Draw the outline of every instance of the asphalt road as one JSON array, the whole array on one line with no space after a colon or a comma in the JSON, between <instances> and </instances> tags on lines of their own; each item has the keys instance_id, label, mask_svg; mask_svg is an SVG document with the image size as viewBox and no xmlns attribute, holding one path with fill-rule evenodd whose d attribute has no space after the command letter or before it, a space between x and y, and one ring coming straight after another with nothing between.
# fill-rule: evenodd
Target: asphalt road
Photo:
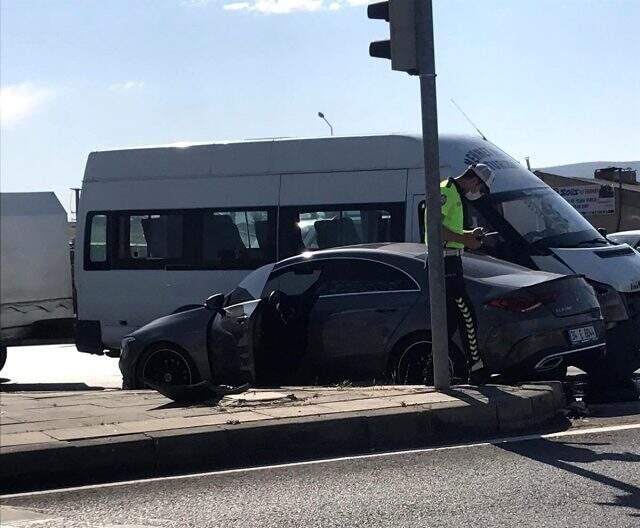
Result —
<instances>
[{"instance_id":1,"label":"asphalt road","mask_svg":"<svg viewBox=\"0 0 640 528\"><path fill-rule=\"evenodd\" d=\"M640 526L640 428L576 434L488 445L481 445L354 459L125 484L3 499L4 526L12 526L11 517L25 519L31 514L33 526L58 528L173 527L336 527L340 526L401 527L433 526L444 527L635 527Z\"/></svg>"}]
</instances>

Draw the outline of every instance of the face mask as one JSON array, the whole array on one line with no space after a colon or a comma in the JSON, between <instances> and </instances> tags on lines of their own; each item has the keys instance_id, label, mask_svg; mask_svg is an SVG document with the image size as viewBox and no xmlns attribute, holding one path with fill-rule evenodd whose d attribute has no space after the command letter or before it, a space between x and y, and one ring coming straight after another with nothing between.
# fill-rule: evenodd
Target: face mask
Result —
<instances>
[{"instance_id":1,"label":"face mask","mask_svg":"<svg viewBox=\"0 0 640 528\"><path fill-rule=\"evenodd\" d=\"M483 193L478 191L474 192L470 192L465 194L465 196L468 200L473 201L477 200L483 196Z\"/></svg>"}]
</instances>

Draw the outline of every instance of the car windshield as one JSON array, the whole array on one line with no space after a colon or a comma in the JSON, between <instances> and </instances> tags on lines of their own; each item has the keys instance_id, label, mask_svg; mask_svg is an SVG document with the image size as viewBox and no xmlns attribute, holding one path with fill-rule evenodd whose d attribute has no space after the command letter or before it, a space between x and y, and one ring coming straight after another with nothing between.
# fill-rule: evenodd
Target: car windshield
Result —
<instances>
[{"instance_id":1,"label":"car windshield","mask_svg":"<svg viewBox=\"0 0 640 528\"><path fill-rule=\"evenodd\" d=\"M240 282L228 295L225 305L229 306L258 299L273 268L274 264L269 264L259 268L251 273Z\"/></svg>"},{"instance_id":2,"label":"car windshield","mask_svg":"<svg viewBox=\"0 0 640 528\"><path fill-rule=\"evenodd\" d=\"M491 202L493 206L516 231L528 242L535 246L547 248L558 247L592 247L605 245L608 243L589 222L582 216L565 200L552 189L536 188L500 193L491 196Z\"/></svg>"}]
</instances>

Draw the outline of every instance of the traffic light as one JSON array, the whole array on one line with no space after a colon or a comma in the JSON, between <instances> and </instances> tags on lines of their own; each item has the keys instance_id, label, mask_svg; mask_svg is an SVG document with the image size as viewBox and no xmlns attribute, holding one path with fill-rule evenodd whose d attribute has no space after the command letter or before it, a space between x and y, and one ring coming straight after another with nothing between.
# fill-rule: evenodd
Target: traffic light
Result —
<instances>
[{"instance_id":1,"label":"traffic light","mask_svg":"<svg viewBox=\"0 0 640 528\"><path fill-rule=\"evenodd\" d=\"M389 21L390 31L390 40L370 42L369 53L372 57L391 59L392 70L403 71L413 75L419 74L417 50L416 24L416 0L391 0L368 5L368 18Z\"/></svg>"}]
</instances>

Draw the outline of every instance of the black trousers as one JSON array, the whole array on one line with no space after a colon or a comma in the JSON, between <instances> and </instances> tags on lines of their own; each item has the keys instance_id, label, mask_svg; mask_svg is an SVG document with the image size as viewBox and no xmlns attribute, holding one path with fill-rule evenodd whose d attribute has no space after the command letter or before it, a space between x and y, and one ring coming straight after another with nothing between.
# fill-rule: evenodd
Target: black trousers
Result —
<instances>
[{"instance_id":1,"label":"black trousers","mask_svg":"<svg viewBox=\"0 0 640 528\"><path fill-rule=\"evenodd\" d=\"M470 371L476 371L484 366L479 353L479 344L477 332L477 322L473 305L467 293L464 280L461 255L447 255L445 259L445 279L447 298L447 321L449 338L450 339L458 328Z\"/></svg>"}]
</instances>

